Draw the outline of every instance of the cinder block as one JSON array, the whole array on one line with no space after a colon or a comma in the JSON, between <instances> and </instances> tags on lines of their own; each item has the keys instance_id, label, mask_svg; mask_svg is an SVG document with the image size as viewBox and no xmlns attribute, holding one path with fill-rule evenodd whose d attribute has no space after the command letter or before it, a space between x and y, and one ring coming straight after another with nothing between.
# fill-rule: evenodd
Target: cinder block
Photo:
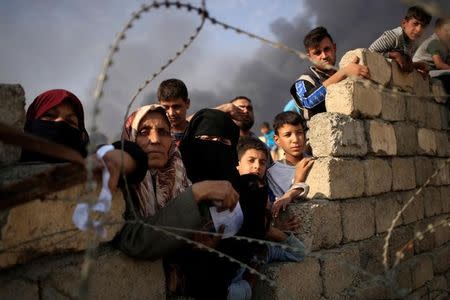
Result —
<instances>
[{"instance_id":1,"label":"cinder block","mask_svg":"<svg viewBox=\"0 0 450 300\"><path fill-rule=\"evenodd\" d=\"M414 244L410 244L410 241L413 239L414 233L413 229L409 226L401 226L394 229L392 233L391 237L389 241L388 251L389 255L389 262L391 266L395 262L398 257L400 262L407 260L412 257L413 257L414 253Z\"/></svg>"},{"instance_id":2,"label":"cinder block","mask_svg":"<svg viewBox=\"0 0 450 300\"><path fill-rule=\"evenodd\" d=\"M268 265L263 268L263 272L272 280L276 282L276 286L270 286L267 282L259 280L253 292L253 298L265 300L272 299L301 299L320 299L322 291L322 280L320 276L320 266L317 258L307 257L302 263L275 263Z\"/></svg>"},{"instance_id":3,"label":"cinder block","mask_svg":"<svg viewBox=\"0 0 450 300\"><path fill-rule=\"evenodd\" d=\"M298 233L298 238L303 241L307 248L313 251L325 248L330 248L339 245L342 239L342 224L341 220L340 207L338 203L334 201L320 200L313 200L305 202L293 204L288 207L288 213L286 217L293 215L297 216L297 217L300 222L300 229Z\"/></svg>"},{"instance_id":4,"label":"cinder block","mask_svg":"<svg viewBox=\"0 0 450 300\"><path fill-rule=\"evenodd\" d=\"M394 121L401 121L405 120L406 112L406 104L405 97L401 95L397 94L393 94L383 93L382 98L382 106L381 117L383 120Z\"/></svg>"},{"instance_id":5,"label":"cinder block","mask_svg":"<svg viewBox=\"0 0 450 300\"><path fill-rule=\"evenodd\" d=\"M363 241L359 241L357 244L359 248L360 260L360 266L363 270L368 272L372 274L380 274L384 272L384 269L382 261L382 255L383 251L384 239L381 235L377 235L369 239Z\"/></svg>"},{"instance_id":6,"label":"cinder block","mask_svg":"<svg viewBox=\"0 0 450 300\"><path fill-rule=\"evenodd\" d=\"M406 207L402 214L402 220L403 224L407 224L415 222L423 219L424 215L424 206L423 195L422 193L416 194L416 191L400 193L398 195L399 202L402 208L406 205ZM412 196L414 198L411 200ZM410 203L407 205L408 201Z\"/></svg>"},{"instance_id":7,"label":"cinder block","mask_svg":"<svg viewBox=\"0 0 450 300\"><path fill-rule=\"evenodd\" d=\"M450 186L444 186L440 187L441 194L442 208L442 212L445 213L450 213Z\"/></svg>"},{"instance_id":8,"label":"cinder block","mask_svg":"<svg viewBox=\"0 0 450 300\"><path fill-rule=\"evenodd\" d=\"M353 295L348 299L393 299L394 297L390 288L386 286L386 284L383 280L379 279L375 279L368 281L364 282L358 286Z\"/></svg>"},{"instance_id":9,"label":"cinder block","mask_svg":"<svg viewBox=\"0 0 450 300\"><path fill-rule=\"evenodd\" d=\"M374 199L375 207L375 221L376 229L377 233L381 233L386 231L393 224L394 220L399 213L401 208L399 203L397 194L391 193L380 196L378 196ZM395 224L396 227L402 224L402 220L401 216Z\"/></svg>"},{"instance_id":10,"label":"cinder block","mask_svg":"<svg viewBox=\"0 0 450 300\"><path fill-rule=\"evenodd\" d=\"M6 248L17 245L13 251L7 251L0 253L0 268L8 267L20 263L24 263L39 256L60 253L85 250L92 232L87 232L83 234L74 234L77 230L72 221L72 216L78 201L86 201L91 197L98 198L99 190L87 194L83 183L70 188L45 196L44 199L37 199L11 209L4 215L4 219L0 226L2 234L0 240L0 248ZM117 225L106 226L107 235L99 240L104 242L111 241L122 228L123 214L125 210L125 204L122 194L119 190L113 194L112 209L101 219L105 222L117 223ZM22 245L23 241L32 241Z\"/></svg>"},{"instance_id":11,"label":"cinder block","mask_svg":"<svg viewBox=\"0 0 450 300\"><path fill-rule=\"evenodd\" d=\"M435 131L436 145L437 149L436 151L438 156L441 157L448 157L450 154L450 150L449 133L446 131Z\"/></svg>"},{"instance_id":12,"label":"cinder block","mask_svg":"<svg viewBox=\"0 0 450 300\"><path fill-rule=\"evenodd\" d=\"M364 169L361 161L354 159L348 159L325 157L327 158L320 158L316 160L307 178L306 183L311 187L308 195L309 198L316 198L339 199L357 197L362 195L364 191ZM348 176L348 174L352 174L354 176Z\"/></svg>"},{"instance_id":13,"label":"cinder block","mask_svg":"<svg viewBox=\"0 0 450 300\"><path fill-rule=\"evenodd\" d=\"M397 63L393 61L391 62L392 78L392 85L397 87L404 91L411 93L415 92L414 91L414 87L415 79L413 72L409 73L401 71Z\"/></svg>"},{"instance_id":14,"label":"cinder block","mask_svg":"<svg viewBox=\"0 0 450 300\"><path fill-rule=\"evenodd\" d=\"M6 124L18 130L23 130L25 119L25 94L23 88L17 84L0 84L0 102L1 104L0 109L1 121ZM7 165L18 161L22 150L18 147L4 144L0 141L0 165Z\"/></svg>"},{"instance_id":15,"label":"cinder block","mask_svg":"<svg viewBox=\"0 0 450 300\"><path fill-rule=\"evenodd\" d=\"M429 225L435 223L433 219L428 218L414 224L415 240L414 239L415 252L416 254L421 253L428 252L436 248L436 242L435 231L432 232L428 231Z\"/></svg>"},{"instance_id":16,"label":"cinder block","mask_svg":"<svg viewBox=\"0 0 450 300\"><path fill-rule=\"evenodd\" d=\"M365 195L374 195L390 191L392 186L392 170L389 164L386 160L380 159L367 159L363 161L364 167L364 175L365 191Z\"/></svg>"},{"instance_id":17,"label":"cinder block","mask_svg":"<svg viewBox=\"0 0 450 300\"><path fill-rule=\"evenodd\" d=\"M437 151L437 143L435 134L433 130L423 128L419 128L417 132L418 136L418 154L436 155Z\"/></svg>"},{"instance_id":18,"label":"cinder block","mask_svg":"<svg viewBox=\"0 0 450 300\"><path fill-rule=\"evenodd\" d=\"M435 78L431 78L431 89L432 93L434 96L435 101L439 103L445 103L447 99L446 94L446 92L442 83L441 80Z\"/></svg>"},{"instance_id":19,"label":"cinder block","mask_svg":"<svg viewBox=\"0 0 450 300\"><path fill-rule=\"evenodd\" d=\"M364 128L364 124L361 120L356 120L348 116L334 113L322 113L312 117L309 123L309 130L308 135L310 144L314 152L314 155L318 157L329 156L364 156L367 152L367 143Z\"/></svg>"},{"instance_id":20,"label":"cinder block","mask_svg":"<svg viewBox=\"0 0 450 300\"><path fill-rule=\"evenodd\" d=\"M362 48L361 48L346 52L339 63L339 68L343 68L353 61L355 56L359 58L359 64L368 66L370 73L370 79L375 82L384 86L386 86L390 83L391 77L391 69L390 65L382 55L378 53L372 52Z\"/></svg>"},{"instance_id":21,"label":"cinder block","mask_svg":"<svg viewBox=\"0 0 450 300\"><path fill-rule=\"evenodd\" d=\"M429 286L429 295L430 299L448 299L447 281L445 277L446 276L435 276L431 281L428 286Z\"/></svg>"},{"instance_id":22,"label":"cinder block","mask_svg":"<svg viewBox=\"0 0 450 300\"><path fill-rule=\"evenodd\" d=\"M415 159L416 175L416 182L418 186L422 185L432 176L434 172L434 168L433 161L431 158L421 157L416 157Z\"/></svg>"},{"instance_id":23,"label":"cinder block","mask_svg":"<svg viewBox=\"0 0 450 300\"><path fill-rule=\"evenodd\" d=\"M428 187L423 189L423 194L425 213L425 217L430 217L441 214L442 210L442 205L441 194L440 189L439 189L435 187Z\"/></svg>"},{"instance_id":24,"label":"cinder block","mask_svg":"<svg viewBox=\"0 0 450 300\"><path fill-rule=\"evenodd\" d=\"M428 281L432 280L433 276L433 267L432 262L428 255L419 255L411 259L412 263L412 273L413 289L416 289L422 286Z\"/></svg>"},{"instance_id":25,"label":"cinder block","mask_svg":"<svg viewBox=\"0 0 450 300\"><path fill-rule=\"evenodd\" d=\"M351 288L353 283L356 282L359 276L359 252L357 247L353 246L349 246L338 249L320 253L321 269L322 279L323 277L324 295L329 299L334 299L339 298L340 294L346 289Z\"/></svg>"},{"instance_id":26,"label":"cinder block","mask_svg":"<svg viewBox=\"0 0 450 300\"><path fill-rule=\"evenodd\" d=\"M368 137L369 153L372 153L376 155L397 155L397 143L394 128L392 125L387 123L380 120L367 120L366 123L366 129Z\"/></svg>"},{"instance_id":27,"label":"cinder block","mask_svg":"<svg viewBox=\"0 0 450 300\"><path fill-rule=\"evenodd\" d=\"M367 86L360 82L357 82L347 79L327 87L327 93L325 103L327 112L331 112L340 113L354 117L376 117L380 115L381 111L382 96L380 92L373 87Z\"/></svg>"},{"instance_id":28,"label":"cinder block","mask_svg":"<svg viewBox=\"0 0 450 300\"><path fill-rule=\"evenodd\" d=\"M431 89L429 77L427 75L425 78L419 73L415 70L412 72L413 80L413 91L415 95L422 96L429 96L432 94Z\"/></svg>"},{"instance_id":29,"label":"cinder block","mask_svg":"<svg viewBox=\"0 0 450 300\"><path fill-rule=\"evenodd\" d=\"M2 278L0 281L0 299L40 299L39 294L39 288L38 283L30 282L26 280L18 279L10 279Z\"/></svg>"},{"instance_id":30,"label":"cinder block","mask_svg":"<svg viewBox=\"0 0 450 300\"><path fill-rule=\"evenodd\" d=\"M111 250L95 257L92 263L92 270L90 274L91 283L87 292L87 299L165 299L166 295L165 277L162 260L153 261L147 260L138 260L127 256L117 250ZM72 265L67 265L60 269L52 270L51 274L41 282L40 287L41 287L42 299L67 299L76 298L81 282L81 273L82 262Z\"/></svg>"},{"instance_id":31,"label":"cinder block","mask_svg":"<svg viewBox=\"0 0 450 300\"><path fill-rule=\"evenodd\" d=\"M417 151L417 131L416 127L410 124L406 123L399 122L394 124L395 135L397 142L397 151L398 155L402 156L407 155L415 155Z\"/></svg>"},{"instance_id":32,"label":"cinder block","mask_svg":"<svg viewBox=\"0 0 450 300\"><path fill-rule=\"evenodd\" d=\"M431 183L433 185L439 186L442 185L446 185L450 184L450 163L445 159L434 159L433 162L433 166L434 170L438 172L438 173L433 179Z\"/></svg>"},{"instance_id":33,"label":"cinder block","mask_svg":"<svg viewBox=\"0 0 450 300\"><path fill-rule=\"evenodd\" d=\"M449 130L450 128L450 109L445 105L440 105L440 112L441 118L440 116L441 122L441 128L445 130Z\"/></svg>"},{"instance_id":34,"label":"cinder block","mask_svg":"<svg viewBox=\"0 0 450 300\"><path fill-rule=\"evenodd\" d=\"M439 247L449 242L450 240L450 228L449 221L450 215L446 214L448 215L442 215L436 218L433 223L435 228L434 239L435 237L435 247Z\"/></svg>"},{"instance_id":35,"label":"cinder block","mask_svg":"<svg viewBox=\"0 0 450 300\"><path fill-rule=\"evenodd\" d=\"M450 270L450 245L445 245L443 246L433 250L430 255L433 265L433 269L435 273L440 274L445 273Z\"/></svg>"},{"instance_id":36,"label":"cinder block","mask_svg":"<svg viewBox=\"0 0 450 300\"><path fill-rule=\"evenodd\" d=\"M355 241L365 239L370 237L375 234L375 225L374 206L371 198L360 198L362 199L351 200L345 201L341 203L341 207L343 227L343 238L344 242Z\"/></svg>"},{"instance_id":37,"label":"cinder block","mask_svg":"<svg viewBox=\"0 0 450 300\"><path fill-rule=\"evenodd\" d=\"M424 126L427 122L426 117L427 119L427 106L428 102L424 101L423 99L416 97L406 97L406 106L407 116L408 120L409 120L416 123L420 126Z\"/></svg>"},{"instance_id":38,"label":"cinder block","mask_svg":"<svg viewBox=\"0 0 450 300\"><path fill-rule=\"evenodd\" d=\"M412 158L393 158L391 162L392 166L392 171L393 183L392 188L394 191L403 190L407 190L415 188L416 186L415 170L414 159Z\"/></svg>"},{"instance_id":39,"label":"cinder block","mask_svg":"<svg viewBox=\"0 0 450 300\"><path fill-rule=\"evenodd\" d=\"M426 104L426 118L425 127L433 129L441 129L442 127L441 114L441 108L443 105L435 103L431 101L427 101Z\"/></svg>"}]
</instances>

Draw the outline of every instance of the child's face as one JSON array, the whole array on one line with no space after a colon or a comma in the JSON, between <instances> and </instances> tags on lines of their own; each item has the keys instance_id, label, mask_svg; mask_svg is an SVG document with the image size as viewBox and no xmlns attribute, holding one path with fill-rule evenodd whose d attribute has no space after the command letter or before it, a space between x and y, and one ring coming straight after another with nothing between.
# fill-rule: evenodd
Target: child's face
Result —
<instances>
[{"instance_id":1,"label":"child's face","mask_svg":"<svg viewBox=\"0 0 450 300\"><path fill-rule=\"evenodd\" d=\"M266 153L260 150L252 149L248 149L242 156L239 161L238 170L240 175L253 174L258 175L259 179L263 179L266 171L267 165L267 158Z\"/></svg>"},{"instance_id":2,"label":"child's face","mask_svg":"<svg viewBox=\"0 0 450 300\"><path fill-rule=\"evenodd\" d=\"M422 33L426 26L421 22L418 20L414 18L410 18L409 20L403 20L402 22L402 26L403 30L410 40L414 41L415 40L421 37Z\"/></svg>"},{"instance_id":3,"label":"child's face","mask_svg":"<svg viewBox=\"0 0 450 300\"><path fill-rule=\"evenodd\" d=\"M269 128L265 127L261 127L261 133L264 134L268 133L269 132Z\"/></svg>"},{"instance_id":4,"label":"child's face","mask_svg":"<svg viewBox=\"0 0 450 300\"><path fill-rule=\"evenodd\" d=\"M295 125L285 124L279 128L277 133L275 134L274 139L278 146L282 148L286 154L296 158L301 158L303 154L305 146L305 133L303 128L301 124Z\"/></svg>"},{"instance_id":5,"label":"child's face","mask_svg":"<svg viewBox=\"0 0 450 300\"><path fill-rule=\"evenodd\" d=\"M445 24L435 31L440 40L446 44L447 45L449 45L450 43L450 23L446 24Z\"/></svg>"}]
</instances>

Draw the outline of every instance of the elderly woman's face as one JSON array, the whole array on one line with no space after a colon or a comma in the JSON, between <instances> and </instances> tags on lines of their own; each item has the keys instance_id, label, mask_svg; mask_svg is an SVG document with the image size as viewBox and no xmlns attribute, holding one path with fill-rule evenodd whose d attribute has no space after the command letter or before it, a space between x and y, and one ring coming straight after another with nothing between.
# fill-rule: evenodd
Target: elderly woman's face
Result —
<instances>
[{"instance_id":1,"label":"elderly woman's face","mask_svg":"<svg viewBox=\"0 0 450 300\"><path fill-rule=\"evenodd\" d=\"M161 168L165 166L168 160L168 156L172 140L169 125L164 117L158 112L149 112L141 121L138 129L136 143L148 154L148 164L149 168Z\"/></svg>"}]
</instances>

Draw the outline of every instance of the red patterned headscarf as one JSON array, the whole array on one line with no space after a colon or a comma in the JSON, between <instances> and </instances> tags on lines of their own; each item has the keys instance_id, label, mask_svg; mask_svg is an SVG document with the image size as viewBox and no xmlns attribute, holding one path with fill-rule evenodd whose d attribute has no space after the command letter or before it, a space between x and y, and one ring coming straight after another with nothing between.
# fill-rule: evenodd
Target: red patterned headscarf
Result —
<instances>
[{"instance_id":1,"label":"red patterned headscarf","mask_svg":"<svg viewBox=\"0 0 450 300\"><path fill-rule=\"evenodd\" d=\"M175 198L191 184L187 177L180 153L173 139L169 150L168 161L165 167L158 169L154 168L148 170L144 180L139 184L132 186L132 191L135 199L135 203L138 205L137 210L142 217L146 217L154 215L159 209L167 205L168 202ZM152 104L141 107L130 115L126 121L123 136L125 140L136 142L137 134L141 120L150 112L160 112L170 127L170 123L168 119L164 108L160 105L156 104Z\"/></svg>"}]
</instances>

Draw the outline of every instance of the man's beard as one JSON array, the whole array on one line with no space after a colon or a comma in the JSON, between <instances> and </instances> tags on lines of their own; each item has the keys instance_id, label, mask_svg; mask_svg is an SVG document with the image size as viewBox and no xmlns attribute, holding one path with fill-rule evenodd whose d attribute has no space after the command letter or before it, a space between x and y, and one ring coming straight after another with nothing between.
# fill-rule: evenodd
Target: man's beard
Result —
<instances>
[{"instance_id":1,"label":"man's beard","mask_svg":"<svg viewBox=\"0 0 450 300\"><path fill-rule=\"evenodd\" d=\"M250 120L241 121L237 124L242 131L249 131L252 127L254 124L254 120L252 119L248 119Z\"/></svg>"}]
</instances>

